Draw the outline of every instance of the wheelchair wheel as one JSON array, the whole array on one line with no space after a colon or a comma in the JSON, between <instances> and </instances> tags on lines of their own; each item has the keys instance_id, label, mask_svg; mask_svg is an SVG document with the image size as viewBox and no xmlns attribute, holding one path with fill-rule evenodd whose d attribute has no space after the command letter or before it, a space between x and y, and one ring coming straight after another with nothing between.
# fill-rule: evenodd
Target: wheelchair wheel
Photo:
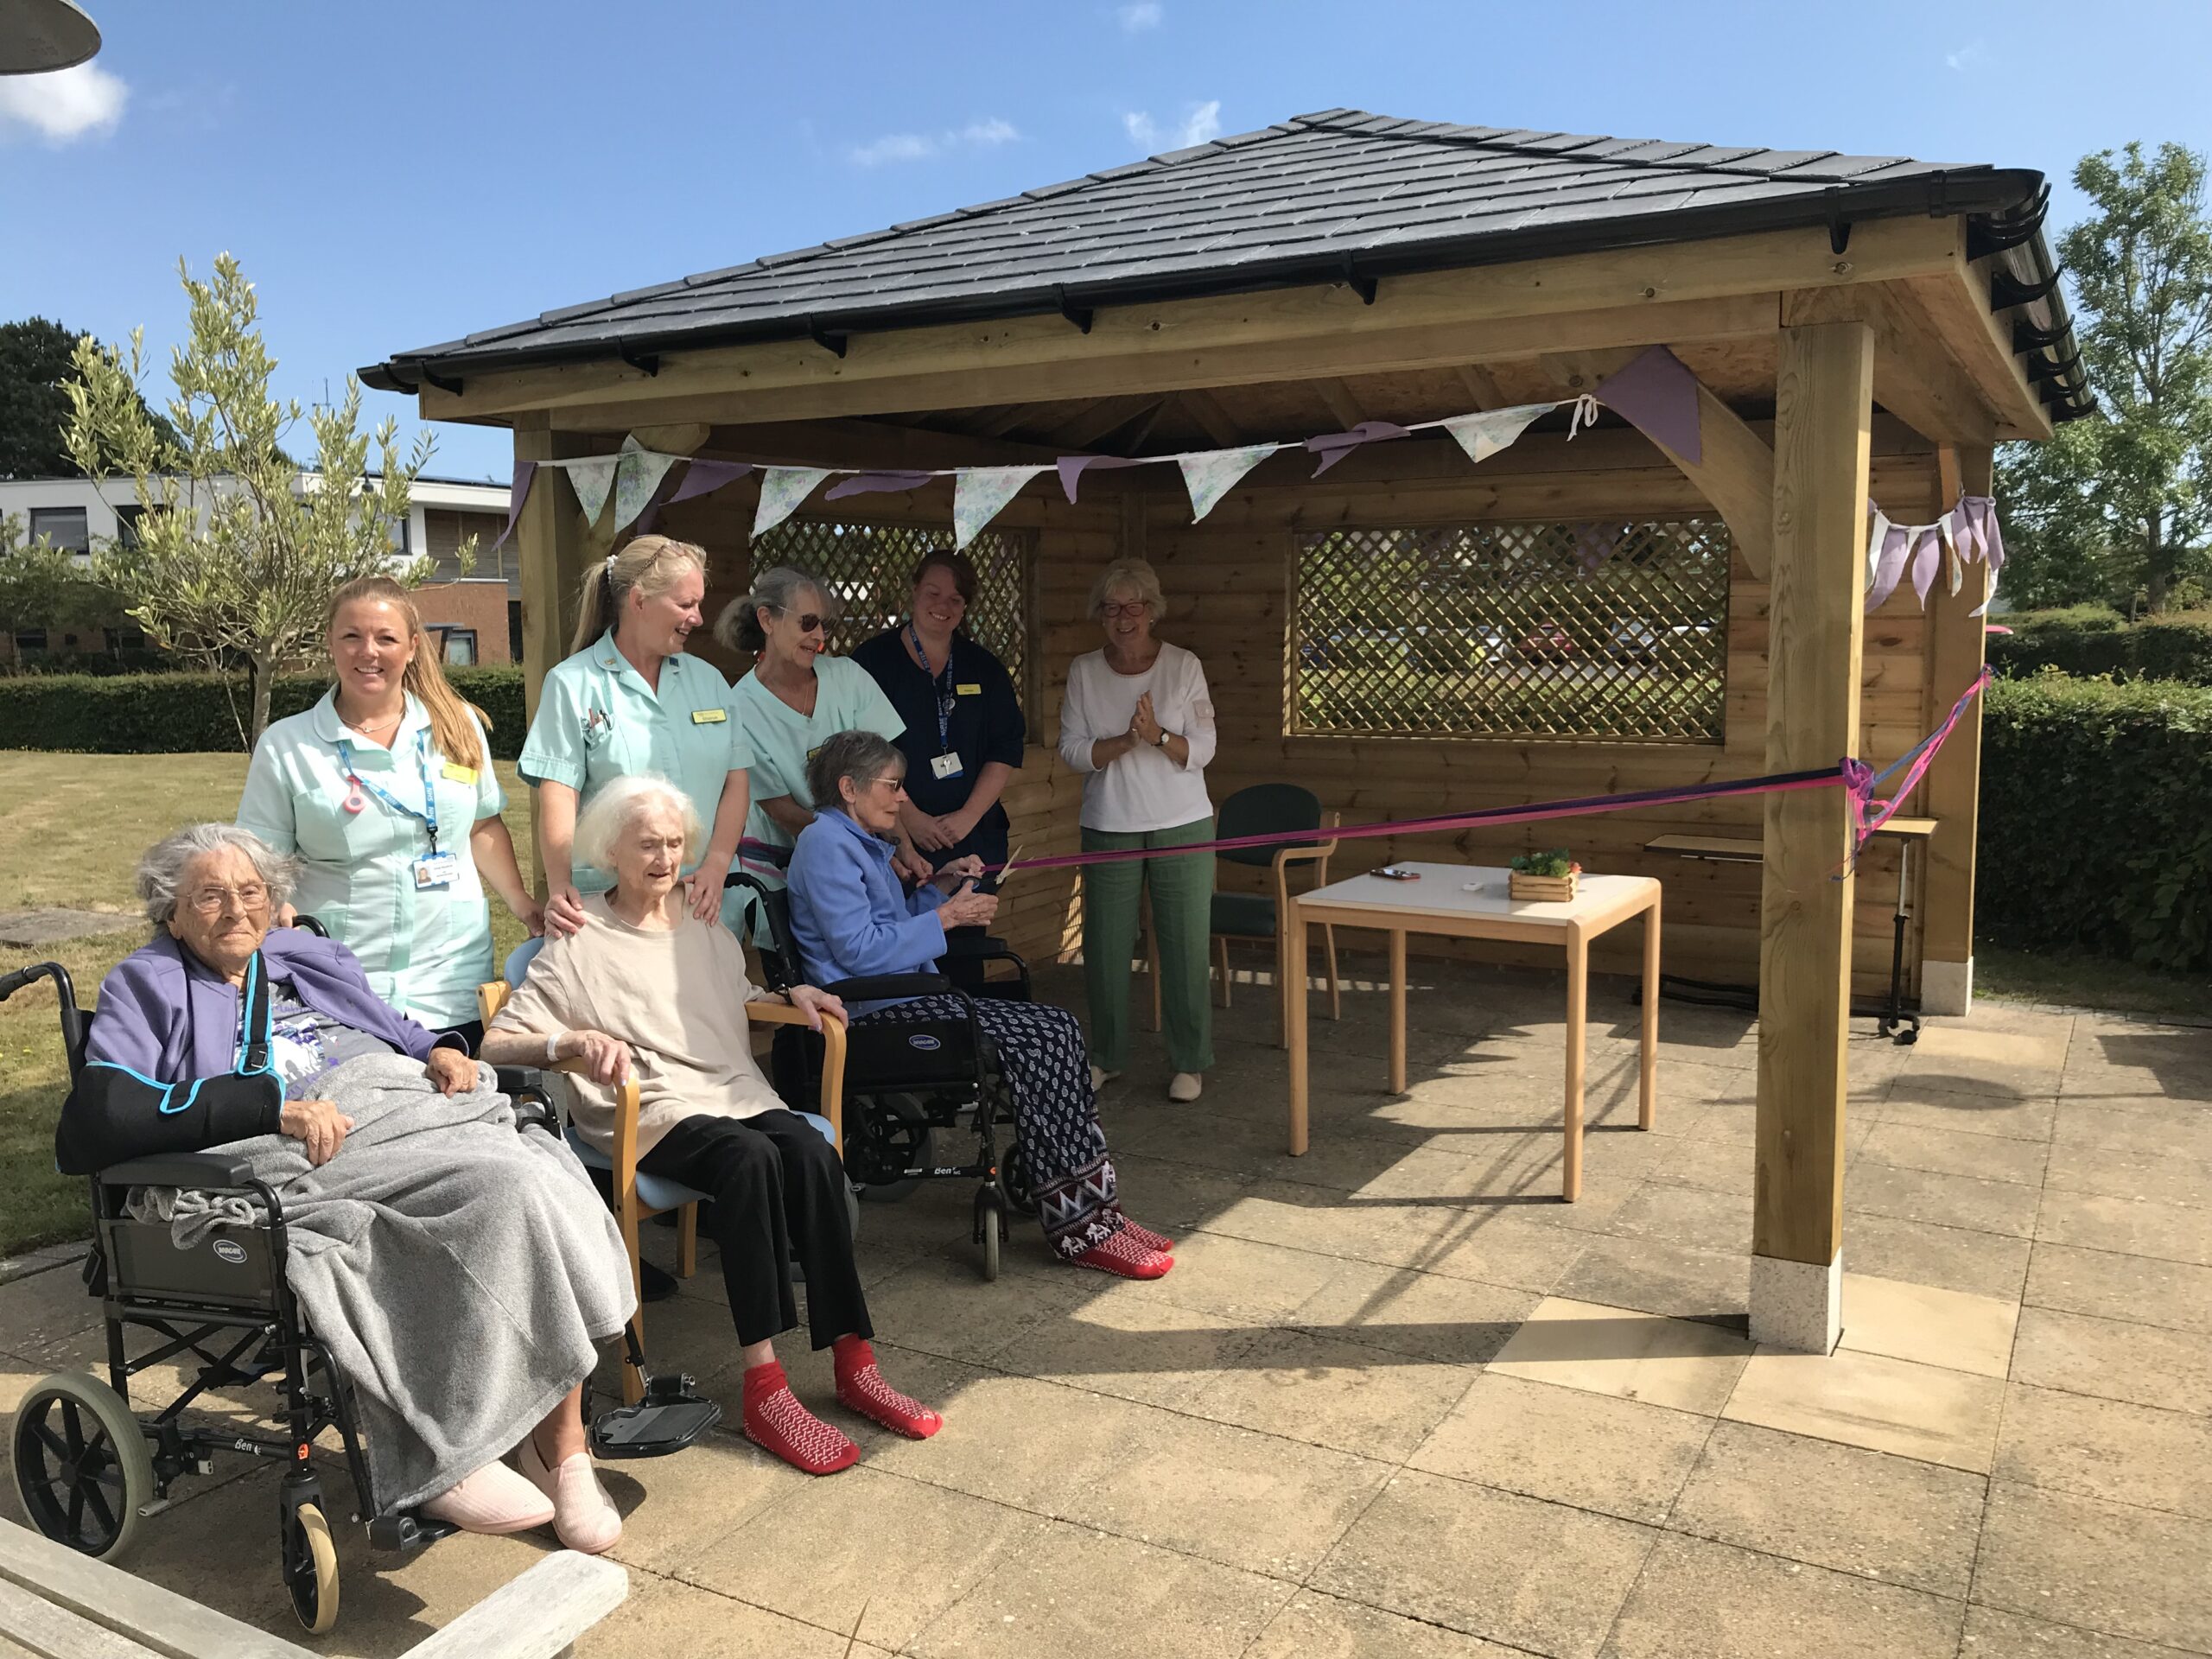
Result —
<instances>
[{"instance_id":1,"label":"wheelchair wheel","mask_svg":"<svg viewBox=\"0 0 2212 1659\"><path fill-rule=\"evenodd\" d=\"M1009 1209L1027 1218L1034 1218L1039 1211L1039 1205L1018 1139L1011 1139L1001 1154L998 1175L999 1184Z\"/></svg>"},{"instance_id":2,"label":"wheelchair wheel","mask_svg":"<svg viewBox=\"0 0 2212 1659\"><path fill-rule=\"evenodd\" d=\"M975 1236L982 1249L981 1272L985 1282L995 1282L1001 1275L1002 1245L1009 1231L1001 1193L988 1185L979 1190L975 1199Z\"/></svg>"},{"instance_id":3,"label":"wheelchair wheel","mask_svg":"<svg viewBox=\"0 0 2212 1659\"><path fill-rule=\"evenodd\" d=\"M155 1474L144 1431L121 1397L108 1385L82 1373L62 1372L43 1378L25 1395L16 1418L12 1447L16 1488L26 1514L43 1535L96 1559L111 1560L128 1548L141 1522L141 1508L156 1498Z\"/></svg>"},{"instance_id":4,"label":"wheelchair wheel","mask_svg":"<svg viewBox=\"0 0 2212 1659\"><path fill-rule=\"evenodd\" d=\"M286 1510L283 1524L283 1572L291 1605L302 1625L312 1635L326 1634L336 1624L340 1605L340 1584L337 1554L329 1526L319 1503L302 1503Z\"/></svg>"},{"instance_id":5,"label":"wheelchair wheel","mask_svg":"<svg viewBox=\"0 0 2212 1659\"><path fill-rule=\"evenodd\" d=\"M918 1178L904 1179L900 1172L931 1163L931 1127L921 1100L908 1094L873 1096L865 1109L848 1114L844 1154L847 1172L862 1199L871 1202L894 1202L906 1198L920 1183Z\"/></svg>"}]
</instances>

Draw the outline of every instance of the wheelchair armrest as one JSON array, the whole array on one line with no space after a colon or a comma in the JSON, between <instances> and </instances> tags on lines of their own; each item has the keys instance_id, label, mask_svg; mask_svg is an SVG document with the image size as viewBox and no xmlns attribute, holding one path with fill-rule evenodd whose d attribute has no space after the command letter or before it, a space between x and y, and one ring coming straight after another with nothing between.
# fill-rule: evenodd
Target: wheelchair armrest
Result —
<instances>
[{"instance_id":1,"label":"wheelchair armrest","mask_svg":"<svg viewBox=\"0 0 2212 1659\"><path fill-rule=\"evenodd\" d=\"M235 1155L201 1152L152 1155L131 1160L101 1169L98 1178L103 1184L120 1185L156 1185L208 1189L242 1189L252 1185L255 1179L247 1160Z\"/></svg>"},{"instance_id":2,"label":"wheelchair armrest","mask_svg":"<svg viewBox=\"0 0 2212 1659\"><path fill-rule=\"evenodd\" d=\"M953 989L950 982L939 975L918 973L914 974L879 976L849 979L820 988L846 1001L926 996L944 994Z\"/></svg>"},{"instance_id":3,"label":"wheelchair armrest","mask_svg":"<svg viewBox=\"0 0 2212 1659\"><path fill-rule=\"evenodd\" d=\"M520 1092L537 1090L537 1068L501 1065L494 1068L497 1090L512 1097Z\"/></svg>"},{"instance_id":4,"label":"wheelchair armrest","mask_svg":"<svg viewBox=\"0 0 2212 1659\"><path fill-rule=\"evenodd\" d=\"M1023 960L1001 938L990 936L967 936L956 930L947 931L946 957L985 961L1008 960L1018 962Z\"/></svg>"}]
</instances>

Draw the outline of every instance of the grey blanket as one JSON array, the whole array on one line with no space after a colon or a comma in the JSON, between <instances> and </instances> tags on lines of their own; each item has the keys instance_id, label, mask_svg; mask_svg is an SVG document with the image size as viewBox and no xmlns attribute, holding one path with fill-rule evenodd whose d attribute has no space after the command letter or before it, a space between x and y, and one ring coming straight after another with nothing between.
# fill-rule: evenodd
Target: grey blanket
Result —
<instances>
[{"instance_id":1,"label":"grey blanket","mask_svg":"<svg viewBox=\"0 0 2212 1659\"><path fill-rule=\"evenodd\" d=\"M313 1086L354 1122L338 1155L319 1169L309 1165L301 1141L276 1135L216 1148L243 1156L278 1195L288 1230L287 1277L306 1319L349 1389L380 1506L403 1509L436 1495L512 1447L594 1369L598 1345L620 1332L636 1306L624 1250L613 1218L571 1152L537 1128L518 1133L511 1103L493 1091L440 1096L418 1063L394 1054L347 1060ZM254 1218L254 1206L243 1198L149 1188L133 1209L170 1220L179 1245L195 1246L214 1228Z\"/></svg>"}]
</instances>

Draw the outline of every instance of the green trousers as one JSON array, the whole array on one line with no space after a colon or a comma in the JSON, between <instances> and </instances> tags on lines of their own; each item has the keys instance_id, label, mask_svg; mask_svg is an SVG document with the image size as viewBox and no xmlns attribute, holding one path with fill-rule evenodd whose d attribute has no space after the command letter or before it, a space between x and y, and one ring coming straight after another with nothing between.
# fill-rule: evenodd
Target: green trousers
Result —
<instances>
[{"instance_id":1,"label":"green trousers","mask_svg":"<svg viewBox=\"0 0 2212 1659\"><path fill-rule=\"evenodd\" d=\"M1139 929L1141 891L1148 889L1160 970L1165 1038L1171 1065L1178 1072L1202 1073L1212 1067L1210 940L1215 858L1210 851L1108 862L1083 867L1083 934L1091 1059L1107 1071L1123 1071L1128 1061L1131 965ZM1212 839L1214 822L1210 818L1146 833L1082 830L1083 850L1170 849Z\"/></svg>"}]
</instances>

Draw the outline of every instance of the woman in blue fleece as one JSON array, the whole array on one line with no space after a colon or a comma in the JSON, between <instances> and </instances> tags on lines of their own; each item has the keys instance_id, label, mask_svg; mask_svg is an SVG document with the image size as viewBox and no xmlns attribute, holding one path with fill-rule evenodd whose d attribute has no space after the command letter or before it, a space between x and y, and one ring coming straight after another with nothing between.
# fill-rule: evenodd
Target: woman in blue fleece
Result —
<instances>
[{"instance_id":1,"label":"woman in blue fleece","mask_svg":"<svg viewBox=\"0 0 2212 1659\"><path fill-rule=\"evenodd\" d=\"M853 977L935 972L948 927L988 923L998 901L974 887L981 862L973 857L957 861L909 893L893 868L905 774L905 759L895 745L870 731L845 731L829 739L809 761L808 784L818 817L798 835L788 871L791 925L806 979L824 987ZM1014 1108L1017 1134L1046 1235L1057 1254L1073 1263L1132 1278L1158 1279L1173 1267L1172 1241L1132 1223L1120 1210L1115 1172L1096 1117L1082 1031L1072 1014L1053 1006L986 999L973 1003L977 1020L994 1040ZM855 1023L890 1024L963 1017L966 1005L950 995L855 1006Z\"/></svg>"}]
</instances>

